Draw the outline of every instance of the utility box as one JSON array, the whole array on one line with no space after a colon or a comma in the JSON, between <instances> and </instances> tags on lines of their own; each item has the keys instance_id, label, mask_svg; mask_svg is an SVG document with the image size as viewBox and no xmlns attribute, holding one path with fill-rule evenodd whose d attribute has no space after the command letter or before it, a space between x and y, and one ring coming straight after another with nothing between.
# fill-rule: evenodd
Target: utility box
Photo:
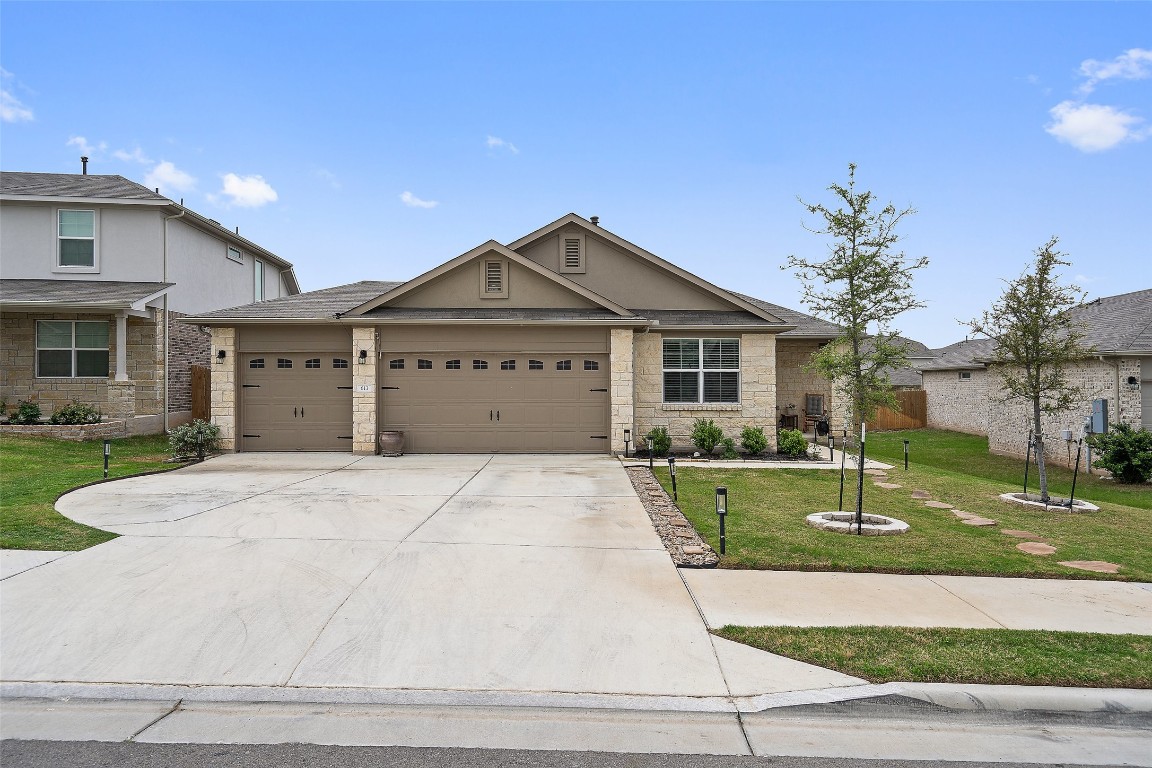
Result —
<instances>
[{"instance_id":1,"label":"utility box","mask_svg":"<svg viewBox=\"0 0 1152 768\"><path fill-rule=\"evenodd\" d=\"M1092 402L1091 425L1091 432L1094 434L1103 434L1108 432L1108 403L1107 399L1097 399Z\"/></svg>"}]
</instances>

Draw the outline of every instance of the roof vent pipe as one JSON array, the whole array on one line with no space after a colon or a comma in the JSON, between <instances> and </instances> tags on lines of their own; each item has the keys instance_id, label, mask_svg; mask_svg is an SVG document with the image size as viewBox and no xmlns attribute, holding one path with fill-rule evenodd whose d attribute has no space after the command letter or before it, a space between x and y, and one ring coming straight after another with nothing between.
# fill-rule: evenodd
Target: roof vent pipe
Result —
<instances>
[{"instance_id":1,"label":"roof vent pipe","mask_svg":"<svg viewBox=\"0 0 1152 768\"><path fill-rule=\"evenodd\" d=\"M87 175L87 166L89 158L87 156L83 156L79 159L81 159L82 165L82 175Z\"/></svg>"},{"instance_id":2,"label":"roof vent pipe","mask_svg":"<svg viewBox=\"0 0 1152 768\"><path fill-rule=\"evenodd\" d=\"M591 223L595 226L599 226L599 216L591 216L590 219Z\"/></svg>"}]
</instances>

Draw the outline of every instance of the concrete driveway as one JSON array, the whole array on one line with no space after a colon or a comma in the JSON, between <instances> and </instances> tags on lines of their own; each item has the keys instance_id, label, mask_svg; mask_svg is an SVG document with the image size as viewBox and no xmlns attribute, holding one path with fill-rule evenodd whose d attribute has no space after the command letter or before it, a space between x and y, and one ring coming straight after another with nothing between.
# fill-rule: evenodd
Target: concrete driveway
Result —
<instances>
[{"instance_id":1,"label":"concrete driveway","mask_svg":"<svg viewBox=\"0 0 1152 768\"><path fill-rule=\"evenodd\" d=\"M75 520L124 535L119 539L18 573L0 582L0 677L10 692L27 683L110 683L308 689L620 695L708 700L858 684L862 681L711 637L618 461L603 456L422 456L360 458L334 454L242 454L222 457L172 473L129 479L82 489L62 497L56 508Z\"/></svg>"}]
</instances>

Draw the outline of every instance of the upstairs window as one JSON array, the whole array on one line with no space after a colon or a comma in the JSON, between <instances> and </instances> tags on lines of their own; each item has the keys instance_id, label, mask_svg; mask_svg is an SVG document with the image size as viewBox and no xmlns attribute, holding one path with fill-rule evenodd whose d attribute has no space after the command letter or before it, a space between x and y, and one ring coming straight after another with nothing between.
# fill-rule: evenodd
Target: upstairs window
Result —
<instances>
[{"instance_id":1,"label":"upstairs window","mask_svg":"<svg viewBox=\"0 0 1152 768\"><path fill-rule=\"evenodd\" d=\"M256 259L254 262L254 301L258 302L265 300L265 287L264 264L262 260Z\"/></svg>"},{"instance_id":2,"label":"upstairs window","mask_svg":"<svg viewBox=\"0 0 1152 768\"><path fill-rule=\"evenodd\" d=\"M105 378L109 375L109 323L101 321L36 321L36 377Z\"/></svg>"},{"instance_id":3,"label":"upstairs window","mask_svg":"<svg viewBox=\"0 0 1152 768\"><path fill-rule=\"evenodd\" d=\"M971 380L972 376L971 371L960 371L958 376L960 381L966 381Z\"/></svg>"},{"instance_id":4,"label":"upstairs window","mask_svg":"<svg viewBox=\"0 0 1152 768\"><path fill-rule=\"evenodd\" d=\"M57 267L68 269L85 269L94 270L96 266L96 219L94 210L58 210L58 256Z\"/></svg>"},{"instance_id":5,"label":"upstairs window","mask_svg":"<svg viewBox=\"0 0 1152 768\"><path fill-rule=\"evenodd\" d=\"M564 273L585 273L585 238L583 233L578 231L560 233L559 242L559 272Z\"/></svg>"},{"instance_id":6,"label":"upstairs window","mask_svg":"<svg viewBox=\"0 0 1152 768\"><path fill-rule=\"evenodd\" d=\"M240 250L232 246L227 246L226 253L226 257L230 260L237 263L243 263L243 258Z\"/></svg>"},{"instance_id":7,"label":"upstairs window","mask_svg":"<svg viewBox=\"0 0 1152 768\"><path fill-rule=\"evenodd\" d=\"M664 403L739 403L739 366L740 360L739 339L663 339L663 369Z\"/></svg>"}]
</instances>

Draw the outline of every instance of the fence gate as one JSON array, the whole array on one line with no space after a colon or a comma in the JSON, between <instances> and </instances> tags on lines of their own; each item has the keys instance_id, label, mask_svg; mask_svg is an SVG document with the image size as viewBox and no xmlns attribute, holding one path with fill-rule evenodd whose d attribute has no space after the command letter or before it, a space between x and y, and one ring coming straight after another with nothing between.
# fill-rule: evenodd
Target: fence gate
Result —
<instances>
[{"instance_id":1,"label":"fence gate","mask_svg":"<svg viewBox=\"0 0 1152 768\"><path fill-rule=\"evenodd\" d=\"M210 417L210 369L205 366L192 365L191 370L191 392L192 418L208 421Z\"/></svg>"}]
</instances>

